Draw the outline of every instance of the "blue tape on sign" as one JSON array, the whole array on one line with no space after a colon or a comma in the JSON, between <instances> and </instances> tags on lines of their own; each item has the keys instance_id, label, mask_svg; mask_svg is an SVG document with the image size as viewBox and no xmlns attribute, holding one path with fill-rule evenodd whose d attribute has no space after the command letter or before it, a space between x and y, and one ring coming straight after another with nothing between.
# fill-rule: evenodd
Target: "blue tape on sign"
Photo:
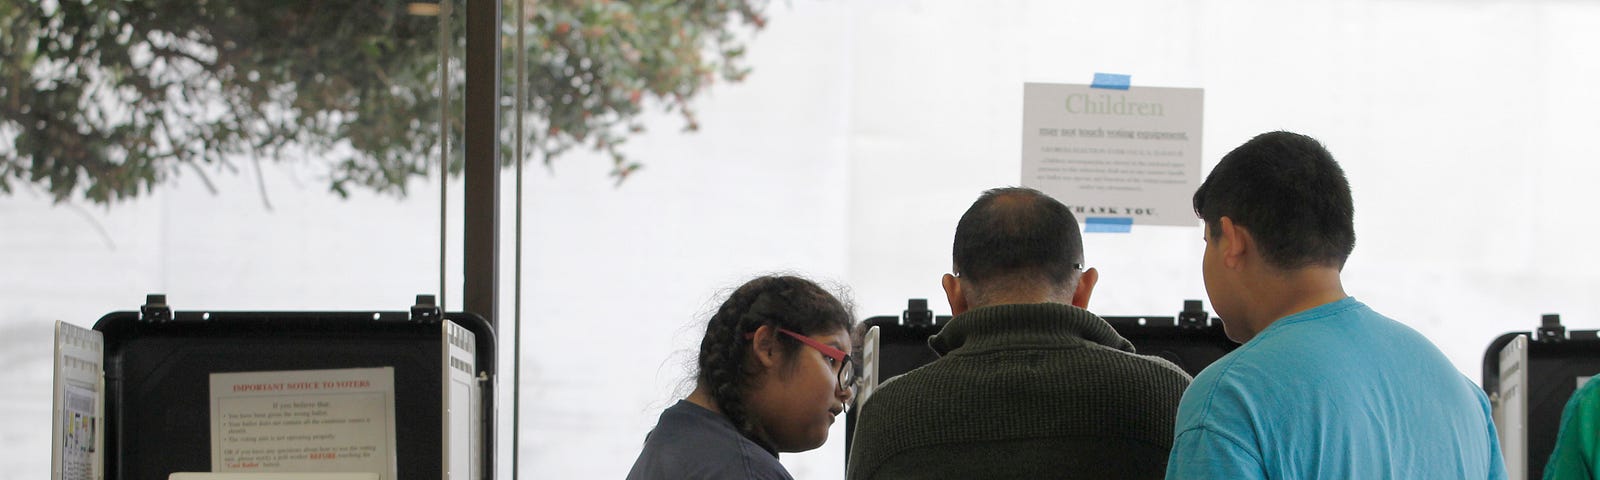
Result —
<instances>
[{"instance_id":1,"label":"blue tape on sign","mask_svg":"<svg viewBox=\"0 0 1600 480\"><path fill-rule=\"evenodd\" d=\"M1123 90L1129 90L1131 83L1131 75L1099 73L1095 73L1093 82L1090 88L1097 88Z\"/></svg>"},{"instance_id":2,"label":"blue tape on sign","mask_svg":"<svg viewBox=\"0 0 1600 480\"><path fill-rule=\"evenodd\" d=\"M1084 231L1088 233L1130 233L1133 220L1131 217L1086 217Z\"/></svg>"}]
</instances>

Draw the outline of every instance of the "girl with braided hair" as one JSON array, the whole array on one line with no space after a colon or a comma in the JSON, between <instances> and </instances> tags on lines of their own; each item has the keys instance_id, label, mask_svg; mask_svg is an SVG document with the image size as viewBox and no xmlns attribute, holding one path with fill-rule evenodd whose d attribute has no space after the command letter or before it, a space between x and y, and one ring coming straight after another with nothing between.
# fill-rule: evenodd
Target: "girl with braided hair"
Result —
<instances>
[{"instance_id":1,"label":"girl with braided hair","mask_svg":"<svg viewBox=\"0 0 1600 480\"><path fill-rule=\"evenodd\" d=\"M830 427L852 398L859 366L848 354L852 348L852 318L841 301L812 281L792 276L765 276L749 281L734 291L709 320L699 351L696 387L690 395L663 412L627 478L631 480L662 479L792 479L778 460L778 453L806 451L823 445Z\"/></svg>"}]
</instances>

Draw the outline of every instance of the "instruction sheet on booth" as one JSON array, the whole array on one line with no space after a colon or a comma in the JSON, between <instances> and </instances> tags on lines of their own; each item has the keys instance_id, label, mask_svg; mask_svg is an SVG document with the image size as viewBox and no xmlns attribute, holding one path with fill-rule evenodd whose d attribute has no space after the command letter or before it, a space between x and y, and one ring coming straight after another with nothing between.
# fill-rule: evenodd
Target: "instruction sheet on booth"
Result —
<instances>
[{"instance_id":1,"label":"instruction sheet on booth","mask_svg":"<svg viewBox=\"0 0 1600 480\"><path fill-rule=\"evenodd\" d=\"M396 479L393 367L376 368L229 373L215 373L210 376L212 432L212 465L215 472L375 472L385 480Z\"/></svg>"}]
</instances>

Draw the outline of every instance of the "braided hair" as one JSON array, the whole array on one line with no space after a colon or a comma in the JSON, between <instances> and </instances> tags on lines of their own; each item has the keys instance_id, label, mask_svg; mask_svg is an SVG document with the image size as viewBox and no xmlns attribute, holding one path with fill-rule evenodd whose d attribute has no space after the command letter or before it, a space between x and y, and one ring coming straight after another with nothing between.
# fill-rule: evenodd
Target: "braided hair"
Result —
<instances>
[{"instance_id":1,"label":"braided hair","mask_svg":"<svg viewBox=\"0 0 1600 480\"><path fill-rule=\"evenodd\" d=\"M721 411L743 435L774 454L777 449L755 435L758 426L749 416L744 400L756 371L750 369L746 360L753 342L745 337L763 326L780 327L805 335L811 335L841 330L850 331L852 320L847 308L838 298L811 281L795 276L764 276L749 281L735 290L710 319L699 350L697 382L707 389ZM778 341L784 353L793 353L802 344L786 335L778 335Z\"/></svg>"}]
</instances>

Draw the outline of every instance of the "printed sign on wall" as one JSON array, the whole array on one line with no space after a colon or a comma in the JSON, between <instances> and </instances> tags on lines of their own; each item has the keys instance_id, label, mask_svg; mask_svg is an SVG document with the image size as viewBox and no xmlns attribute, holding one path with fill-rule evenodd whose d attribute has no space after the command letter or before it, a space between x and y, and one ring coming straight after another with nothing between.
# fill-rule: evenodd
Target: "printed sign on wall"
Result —
<instances>
[{"instance_id":1,"label":"printed sign on wall","mask_svg":"<svg viewBox=\"0 0 1600 480\"><path fill-rule=\"evenodd\" d=\"M1026 83L1024 89L1022 185L1040 190L1070 206L1080 221L1093 228L1097 224L1198 226L1189 201L1199 184L1203 103L1203 89L1138 87L1098 88L1087 85Z\"/></svg>"}]
</instances>

